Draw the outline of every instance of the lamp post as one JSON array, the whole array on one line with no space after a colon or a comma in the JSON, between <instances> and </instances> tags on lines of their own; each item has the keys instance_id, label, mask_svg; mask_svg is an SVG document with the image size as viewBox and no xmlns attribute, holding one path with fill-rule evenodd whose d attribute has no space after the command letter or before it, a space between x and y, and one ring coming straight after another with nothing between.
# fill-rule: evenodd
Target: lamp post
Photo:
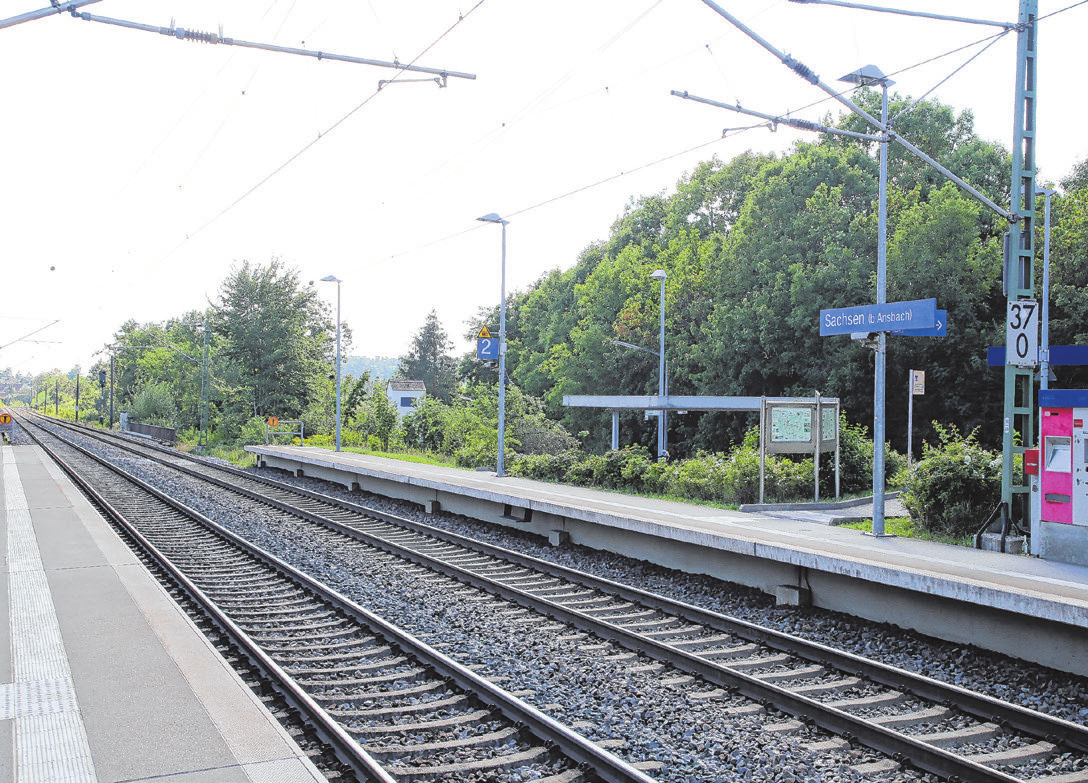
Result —
<instances>
[{"instance_id":1,"label":"lamp post","mask_svg":"<svg viewBox=\"0 0 1088 783\"><path fill-rule=\"evenodd\" d=\"M505 394L506 316L505 279L506 255L506 228L508 221L502 218L496 213L489 213L476 219L482 222L499 223L502 227L500 309L499 344L499 380L496 475L500 477L504 477L504 442L505 420Z\"/></svg>"},{"instance_id":2,"label":"lamp post","mask_svg":"<svg viewBox=\"0 0 1088 783\"><path fill-rule=\"evenodd\" d=\"M341 329L340 306L340 285L342 281L333 275L329 275L320 279L324 282L334 282L337 286L337 317L336 340L336 405L335 450L340 453L341 449Z\"/></svg>"},{"instance_id":3,"label":"lamp post","mask_svg":"<svg viewBox=\"0 0 1088 783\"><path fill-rule=\"evenodd\" d=\"M1051 204L1051 197L1057 191L1036 185L1035 194L1045 196L1043 275L1042 282L1042 303L1041 326L1040 355L1040 389L1045 390L1049 388L1049 380L1051 372L1049 350L1049 271Z\"/></svg>"},{"instance_id":4,"label":"lamp post","mask_svg":"<svg viewBox=\"0 0 1088 783\"><path fill-rule=\"evenodd\" d=\"M666 395L665 342L665 282L668 274L662 269L658 269L651 273L651 277L660 281L660 317L659 340L659 387L658 396L663 401ZM667 424L666 411L663 406L659 413L658 440L658 461L665 459L667 455Z\"/></svg>"},{"instance_id":5,"label":"lamp post","mask_svg":"<svg viewBox=\"0 0 1088 783\"><path fill-rule=\"evenodd\" d=\"M873 512L872 535L880 537L885 536L885 458L886 424L885 406L886 392L886 331L877 332L877 341L875 361L874 408ZM886 303L887 290L886 275L887 226L888 134L884 134L880 147L878 215L877 283L876 300L877 305ZM881 112L881 122L884 127L888 127L888 87L895 82L887 78L875 65L868 65L839 79L844 82L867 86L879 85L882 91Z\"/></svg>"}]
</instances>

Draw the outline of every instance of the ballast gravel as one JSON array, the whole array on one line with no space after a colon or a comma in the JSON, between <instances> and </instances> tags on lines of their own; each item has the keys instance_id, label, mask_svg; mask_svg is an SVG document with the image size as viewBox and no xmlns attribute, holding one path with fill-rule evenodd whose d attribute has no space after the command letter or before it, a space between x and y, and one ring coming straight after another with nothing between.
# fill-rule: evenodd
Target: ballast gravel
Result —
<instances>
[{"instance_id":1,"label":"ballast gravel","mask_svg":"<svg viewBox=\"0 0 1088 783\"><path fill-rule=\"evenodd\" d=\"M464 601L454 582L436 583L434 575L384 557L356 553L349 559L323 550L320 540L300 526L288 530L246 502L224 507L190 481L160 471L145 460L124 458L125 468L152 484L165 485L181 500L417 636L610 749L631 763L650 762L648 773L657 780L679 783L732 780L784 783L835 783L862 779L850 766L880 760L868 750L848 747L836 752L809 752L803 744L828 738L803 728L797 733L778 733L767 730L779 717L730 712L746 701L729 695L713 695L713 687L678 687L668 681L677 674L642 658L621 655L609 660L607 643L569 631L544 630L497 600ZM773 599L758 591L575 545L554 548L541 538L445 513L425 514L419 506L343 489L331 483L292 476L282 471L253 469L253 472L631 585L721 613L783 631L1084 724L1088 724L1088 680L965 646L925 638L906 630L817 609L776 608ZM1083 768L1083 760L1059 754L1049 761L1033 762L1032 776ZM900 769L883 781L934 780L914 770Z\"/></svg>"}]
</instances>

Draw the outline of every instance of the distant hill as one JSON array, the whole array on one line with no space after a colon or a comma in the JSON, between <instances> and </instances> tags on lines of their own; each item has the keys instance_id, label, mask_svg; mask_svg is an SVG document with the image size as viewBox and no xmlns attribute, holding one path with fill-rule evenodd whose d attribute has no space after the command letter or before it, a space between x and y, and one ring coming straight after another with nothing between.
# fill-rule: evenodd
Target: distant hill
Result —
<instances>
[{"instance_id":1,"label":"distant hill","mask_svg":"<svg viewBox=\"0 0 1088 783\"><path fill-rule=\"evenodd\" d=\"M374 357L352 356L346 358L342 371L343 376L353 376L357 378L369 370L372 379L376 378L389 379L395 372L399 364L399 357Z\"/></svg>"}]
</instances>

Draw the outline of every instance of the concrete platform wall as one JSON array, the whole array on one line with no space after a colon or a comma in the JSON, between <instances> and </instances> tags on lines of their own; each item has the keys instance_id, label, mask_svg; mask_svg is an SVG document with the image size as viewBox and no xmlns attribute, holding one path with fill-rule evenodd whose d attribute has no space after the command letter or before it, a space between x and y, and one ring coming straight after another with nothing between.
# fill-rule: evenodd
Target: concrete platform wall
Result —
<instances>
[{"instance_id":1,"label":"concrete platform wall","mask_svg":"<svg viewBox=\"0 0 1088 783\"><path fill-rule=\"evenodd\" d=\"M508 503L511 497L447 484L422 487L415 479L399 481L305 462L285 454L258 454L261 464L331 481L349 489L358 488L389 497L536 534L557 545L567 541L691 573L701 574L757 589L772 595L803 595L814 606L878 622L895 624L928 636L979 647L1070 672L1088 675L1088 628L1033 617L1029 608L1008 612L997 599L989 607L973 601L980 588L965 583L959 598L932 594L933 586L929 579L906 572L880 582L860 576L882 570L871 563L850 568L837 563L838 572L819 567L827 559L801 551L787 552L779 545L760 542L733 542L734 552L713 537L696 533L683 540L674 530L581 508L564 515L557 503L531 503L532 510Z\"/></svg>"}]
</instances>

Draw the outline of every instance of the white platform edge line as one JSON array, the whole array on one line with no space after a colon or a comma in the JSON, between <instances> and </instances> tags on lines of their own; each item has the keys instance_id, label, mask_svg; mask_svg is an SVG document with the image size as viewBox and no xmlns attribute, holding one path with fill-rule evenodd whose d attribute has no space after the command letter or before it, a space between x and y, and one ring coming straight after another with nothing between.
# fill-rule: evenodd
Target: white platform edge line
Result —
<instances>
[{"instance_id":1,"label":"white platform edge line","mask_svg":"<svg viewBox=\"0 0 1088 783\"><path fill-rule=\"evenodd\" d=\"M15 723L15 783L34 783L63 780L67 783L97 783L85 727L79 710L57 617L37 543L27 502L12 447L1 446L0 454L3 469L5 510L8 523L7 540L12 666L14 681L4 694Z\"/></svg>"}]
</instances>

